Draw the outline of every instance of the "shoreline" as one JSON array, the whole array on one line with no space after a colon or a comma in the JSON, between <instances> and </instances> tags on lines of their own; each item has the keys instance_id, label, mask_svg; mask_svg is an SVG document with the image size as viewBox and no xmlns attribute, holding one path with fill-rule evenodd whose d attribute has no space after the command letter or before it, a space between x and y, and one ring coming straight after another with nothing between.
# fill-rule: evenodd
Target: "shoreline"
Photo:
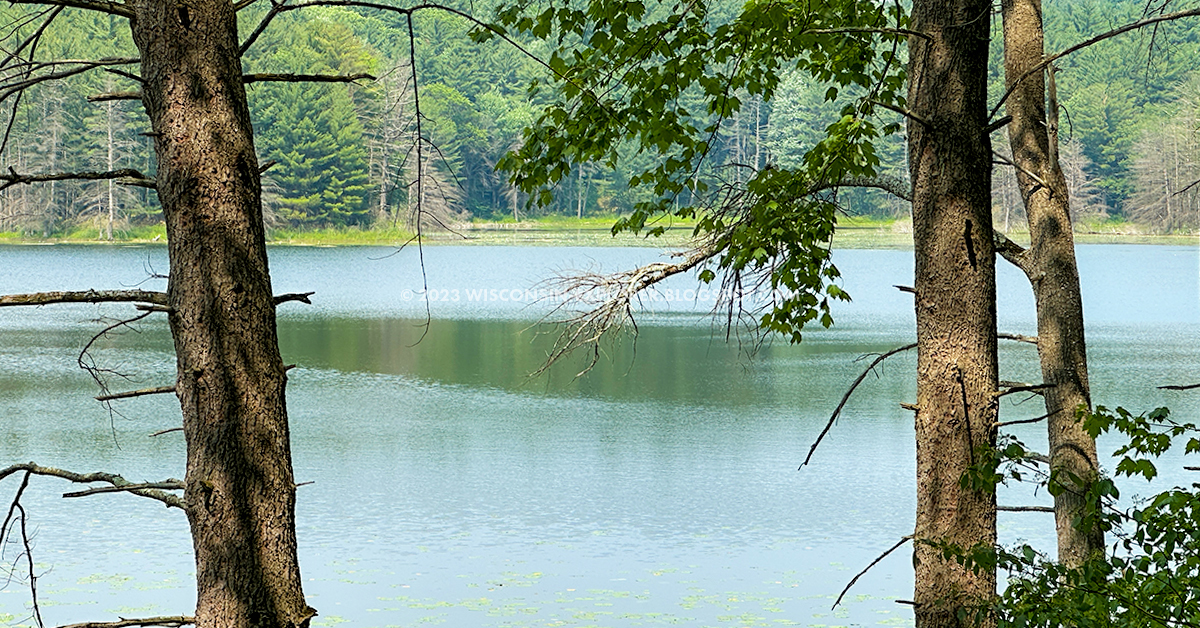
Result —
<instances>
[{"instance_id":1,"label":"shoreline","mask_svg":"<svg viewBox=\"0 0 1200 628\"><path fill-rule=\"evenodd\" d=\"M691 240L693 224L667 226L664 235L653 237L624 233L614 236L610 229L612 218L590 219L549 220L514 223L475 223L464 225L456 232L442 232L426 235L421 245L440 246L520 246L615 247L686 248ZM355 246L400 247L413 244L413 236L404 232L361 230L325 230L301 233L278 232L266 242L268 246L344 247ZM833 249L879 249L912 250L911 230L905 222L894 221L842 219L833 241ZM1075 244L1118 244L1187 246L1200 245L1200 235L1155 235L1115 232L1082 231L1075 233ZM110 241L74 237L48 238L17 237L0 234L0 245L29 246L78 245L89 246L142 246L167 244L158 229L155 237L129 237ZM1006 235L1023 247L1029 244L1028 232L1015 231Z\"/></svg>"}]
</instances>

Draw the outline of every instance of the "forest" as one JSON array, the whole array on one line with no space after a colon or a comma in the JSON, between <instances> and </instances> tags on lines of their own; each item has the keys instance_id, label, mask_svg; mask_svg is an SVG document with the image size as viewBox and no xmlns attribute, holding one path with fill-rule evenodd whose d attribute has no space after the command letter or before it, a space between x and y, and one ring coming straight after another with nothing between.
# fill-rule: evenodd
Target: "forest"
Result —
<instances>
[{"instance_id":1,"label":"forest","mask_svg":"<svg viewBox=\"0 0 1200 628\"><path fill-rule=\"evenodd\" d=\"M265 219L268 229L367 228L410 229L417 188L431 228L472 220L514 220L543 215L615 217L628 212L651 191L628 186L631 173L643 171L651 157L629 149L614 164L580 166L559 184L554 198L532 204L495 169L505 154L522 143L522 130L533 122L550 95L537 88L548 74L538 61L546 44L531 38L523 43L528 54L499 42L474 43L468 20L446 12L422 12L414 18L416 40L411 48L404 16L368 10L325 7L278 17L280 28L269 29L243 59L246 73L333 73L371 76L348 84L251 83L248 88L260 162L274 164L263 174ZM1105 41L1062 59L1056 74L1063 121L1062 163L1069 184L1077 229L1192 234L1200 225L1200 77L1192 61L1200 55L1200 23L1187 20ZM155 170L147 124L133 81L123 71L135 48L118 17L69 9L39 44L47 58L109 60L109 71L84 73L23 91L3 158L19 172ZM723 123L699 178L739 182L765 166L793 167L822 136L847 98L798 72L788 75L770 102L746 95L740 112ZM110 239L117 233L162 222L154 192L126 181L108 179L11 186L0 193L0 232L29 237L67 236ZM1107 0L1062 0L1046 5L1047 50L1056 50L1142 16L1142 3ZM1013 168L1003 167L994 176L993 205L996 226L1006 233L1026 228ZM908 204L876 190L848 189L840 192L840 204L850 214L904 219ZM886 137L878 147L884 174L908 180L902 132ZM999 35L992 37L992 101L1004 92ZM422 133L432 147L417 152L414 98L420 98ZM268 8L249 7L238 16L248 32ZM487 18L492 9L475 4L474 13Z\"/></svg>"}]
</instances>

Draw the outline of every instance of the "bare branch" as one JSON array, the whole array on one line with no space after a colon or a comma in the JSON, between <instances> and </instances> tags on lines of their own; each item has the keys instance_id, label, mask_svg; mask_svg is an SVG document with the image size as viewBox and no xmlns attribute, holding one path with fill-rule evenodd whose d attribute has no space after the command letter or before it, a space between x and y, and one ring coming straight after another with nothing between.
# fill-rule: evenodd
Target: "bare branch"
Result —
<instances>
[{"instance_id":1,"label":"bare branch","mask_svg":"<svg viewBox=\"0 0 1200 628\"><path fill-rule=\"evenodd\" d=\"M174 393L176 389L175 385L142 389L131 391L105 395L95 397L96 400L102 402L158 394Z\"/></svg>"},{"instance_id":2,"label":"bare branch","mask_svg":"<svg viewBox=\"0 0 1200 628\"><path fill-rule=\"evenodd\" d=\"M66 78L96 69L114 65L127 65L141 63L139 58L114 58L113 59L57 61L37 64L22 71L21 76L27 77L22 80L11 82L0 82L0 101L6 100L14 94L19 94L28 88L40 83L55 80ZM77 65L77 67L41 75L30 76L31 72L36 69L52 67L60 65Z\"/></svg>"},{"instance_id":3,"label":"bare branch","mask_svg":"<svg viewBox=\"0 0 1200 628\"><path fill-rule=\"evenodd\" d=\"M1189 385L1169 385L1159 386L1158 389L1165 390L1190 390L1200 388L1200 384L1193 384Z\"/></svg>"},{"instance_id":4,"label":"bare branch","mask_svg":"<svg viewBox=\"0 0 1200 628\"><path fill-rule=\"evenodd\" d=\"M995 116L996 114L1020 83L1035 75L1040 76L1043 70L1057 60L1067 55L1110 38L1135 30L1169 21L1190 17L1200 16L1200 7L1168 14L1147 18L1119 27L1086 40L1054 54L1046 56L1041 62L1035 65L1019 76L1010 85L989 114L989 119Z\"/></svg>"},{"instance_id":5,"label":"bare branch","mask_svg":"<svg viewBox=\"0 0 1200 628\"><path fill-rule=\"evenodd\" d=\"M1054 511L1053 507L1039 506L1001 506L999 505L995 508L999 511L1008 512L1030 512L1053 513Z\"/></svg>"},{"instance_id":6,"label":"bare branch","mask_svg":"<svg viewBox=\"0 0 1200 628\"><path fill-rule=\"evenodd\" d=\"M173 479L165 480L167 481L135 484L128 484L120 486L112 486L91 488L83 491L72 492L63 494L63 498L70 498L83 497L97 494L134 491L146 489L185 490L185 484L181 481Z\"/></svg>"},{"instance_id":7,"label":"bare branch","mask_svg":"<svg viewBox=\"0 0 1200 628\"><path fill-rule=\"evenodd\" d=\"M873 372L875 367L889 357L917 347L917 343L913 343L899 347L878 355L856 379L843 396L824 428L811 446L807 456L799 468L801 469L809 463L817 448L836 421L852 394L869 373Z\"/></svg>"},{"instance_id":8,"label":"bare branch","mask_svg":"<svg viewBox=\"0 0 1200 628\"><path fill-rule=\"evenodd\" d=\"M167 293L139 290L88 290L86 291L60 292L50 292L10 295L0 295L0 307L7 306L37 306L60 303L136 302L163 305L168 305Z\"/></svg>"},{"instance_id":9,"label":"bare branch","mask_svg":"<svg viewBox=\"0 0 1200 628\"><path fill-rule=\"evenodd\" d=\"M860 578L872 568L897 549L913 538L912 534L903 537L896 543L871 562L867 567L854 576L842 591L831 608L831 610L836 609L846 594Z\"/></svg>"},{"instance_id":10,"label":"bare branch","mask_svg":"<svg viewBox=\"0 0 1200 628\"><path fill-rule=\"evenodd\" d=\"M291 301L298 301L310 305L312 304L309 298L316 292L307 292L305 293L291 293L274 296L274 304L277 306L283 303Z\"/></svg>"},{"instance_id":11,"label":"bare branch","mask_svg":"<svg viewBox=\"0 0 1200 628\"><path fill-rule=\"evenodd\" d=\"M173 427L175 428L170 428L153 433L148 436L151 438L170 433L183 431L183 427Z\"/></svg>"},{"instance_id":12,"label":"bare branch","mask_svg":"<svg viewBox=\"0 0 1200 628\"><path fill-rule=\"evenodd\" d=\"M78 8L105 13L127 18L134 18L134 12L125 3L102 0L10 0L10 4L22 4L45 5L64 7Z\"/></svg>"},{"instance_id":13,"label":"bare branch","mask_svg":"<svg viewBox=\"0 0 1200 628\"><path fill-rule=\"evenodd\" d=\"M195 624L194 617L186 616L163 616L137 619L123 619L112 622L86 622L60 626L59 628L123 628L143 626L161 626L171 628L177 628L182 626Z\"/></svg>"},{"instance_id":14,"label":"bare branch","mask_svg":"<svg viewBox=\"0 0 1200 628\"><path fill-rule=\"evenodd\" d=\"M109 92L88 96L87 101L95 103L111 101L134 100L142 100L144 94L140 91L122 91L118 92Z\"/></svg>"},{"instance_id":15,"label":"bare branch","mask_svg":"<svg viewBox=\"0 0 1200 628\"><path fill-rule=\"evenodd\" d=\"M66 180L94 180L127 179L134 181L147 181L152 188L154 182L137 170L128 168L101 172L75 172L32 174L18 174L11 166L7 174L0 174L0 192L14 185ZM130 183L136 185L139 183Z\"/></svg>"},{"instance_id":16,"label":"bare branch","mask_svg":"<svg viewBox=\"0 0 1200 628\"><path fill-rule=\"evenodd\" d=\"M1014 242L998 230L993 230L993 236L995 244L995 249L998 254L1024 272L1028 272L1028 263L1025 257L1026 249L1018 244Z\"/></svg>"},{"instance_id":17,"label":"bare branch","mask_svg":"<svg viewBox=\"0 0 1200 628\"><path fill-rule=\"evenodd\" d=\"M928 128L931 126L930 122L908 110L891 104L879 101L870 101L873 105L878 106L893 112L910 119L920 124L924 127Z\"/></svg>"},{"instance_id":18,"label":"bare branch","mask_svg":"<svg viewBox=\"0 0 1200 628\"><path fill-rule=\"evenodd\" d=\"M360 80L375 80L375 76L365 73L361 73L349 75L301 74L258 73L242 75L243 83L248 84L259 82L313 82L336 83L354 82Z\"/></svg>"},{"instance_id":19,"label":"bare branch","mask_svg":"<svg viewBox=\"0 0 1200 628\"><path fill-rule=\"evenodd\" d=\"M562 300L542 321L547 322L573 304L587 304L588 310L557 322L563 329L543 365L532 376L541 375L560 359L582 347L592 347L590 363L577 376L581 376L593 368L599 359L598 342L608 333L623 327L633 321L633 304L640 292L671 277L691 270L711 258L714 253L709 247L690 252L683 261L676 263L654 263L632 270L611 275L592 273L557 278L546 283Z\"/></svg>"},{"instance_id":20,"label":"bare branch","mask_svg":"<svg viewBox=\"0 0 1200 628\"><path fill-rule=\"evenodd\" d=\"M34 33L11 51L4 60L0 64L0 68L7 67L10 62L19 57L20 53L26 48L32 46L31 52L46 30L62 11L66 7L58 6L49 11L48 16Z\"/></svg>"},{"instance_id":21,"label":"bare branch","mask_svg":"<svg viewBox=\"0 0 1200 628\"><path fill-rule=\"evenodd\" d=\"M0 471L0 480L18 472L23 471L37 475L56 477L77 483L84 483L105 482L115 487L124 487L132 484L119 475L101 472L82 474L51 467L44 467L31 462L20 464L12 465ZM186 504L183 498L158 489L134 488L127 491L132 494L160 501L168 507L186 509Z\"/></svg>"},{"instance_id":22,"label":"bare branch","mask_svg":"<svg viewBox=\"0 0 1200 628\"><path fill-rule=\"evenodd\" d=\"M250 6L254 4L258 0L239 0L234 3L234 8L235 12L239 11Z\"/></svg>"},{"instance_id":23,"label":"bare branch","mask_svg":"<svg viewBox=\"0 0 1200 628\"><path fill-rule=\"evenodd\" d=\"M1033 392L1039 394L1043 390L1056 387L1056 384L1049 383L1031 384L1016 382L1005 382L1003 381L999 384L1007 390L999 391L993 394L997 397L1023 392Z\"/></svg>"},{"instance_id":24,"label":"bare branch","mask_svg":"<svg viewBox=\"0 0 1200 628\"><path fill-rule=\"evenodd\" d=\"M1009 340L1037 345L1039 339L1035 336L1027 336L1018 334L1002 333L998 333L996 338L1000 339Z\"/></svg>"}]
</instances>

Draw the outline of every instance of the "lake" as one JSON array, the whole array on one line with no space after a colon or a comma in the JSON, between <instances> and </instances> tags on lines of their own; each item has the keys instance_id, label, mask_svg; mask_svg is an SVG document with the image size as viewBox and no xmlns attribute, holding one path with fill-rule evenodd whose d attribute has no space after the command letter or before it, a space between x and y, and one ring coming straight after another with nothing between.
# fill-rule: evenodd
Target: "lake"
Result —
<instances>
[{"instance_id":1,"label":"lake","mask_svg":"<svg viewBox=\"0 0 1200 628\"><path fill-rule=\"evenodd\" d=\"M836 611L829 606L853 575L912 529L915 508L912 415L898 404L915 400L914 355L898 355L864 383L808 467L796 470L848 385L866 365L858 358L913 341L912 296L892 287L912 283L912 252L837 250L834 257L854 302L834 305L835 327L808 331L802 344L770 343L750 353L751 338L730 338L707 315L713 304L691 278L674 280L646 301L637 339L608 344L596 369L576 380L580 359L567 360L546 376L531 379L553 338L535 324L549 306L532 301L541 279L571 269L618 270L661 258L648 249L436 246L424 249L424 278L416 249L274 248L270 252L276 293L316 291L311 306L291 302L280 306L279 330L283 359L291 365L288 394L297 482L299 543L306 592L322 626L732 626L910 625L912 580L908 548L894 553L862 578ZM114 402L112 414L92 399L97 388L76 363L79 351L105 320L125 316L131 306L69 306L0 310L0 464L29 461L81 471L109 470L137 482L184 476L181 434L148 435L181 423L173 395ZM194 578L186 523L181 513L127 494L61 499L71 485L49 478L34 478L24 501L34 527L42 613L48 625L131 616L192 613ZM1159 385L1200 382L1200 260L1195 247L1097 245L1079 247L1095 402L1142 411L1166 404L1180 420L1200 422L1199 392L1161 391ZM0 293L79 289L162 288L167 256L163 247L0 246ZM172 384L174 360L165 321L150 319L94 348L96 362L127 374L114 391ZM1023 275L999 263L1000 331L1035 334L1033 299ZM1053 550L1052 516L1001 513L1000 538ZM1038 382L1036 350L1027 344L1003 343L1001 379ZM28 625L28 588L14 581L0 591L0 625ZM1012 397L1001 407L1004 421L1041 415L1040 398ZM1050 504L1049 497L1017 487L1000 489L1002 505ZM1018 425L1015 433L1044 451L1043 427ZM1168 484L1189 481L1176 458L1160 465ZM7 504L18 484L15 477L0 485L0 501ZM1125 496L1149 491L1145 484L1126 482ZM10 565L20 551L10 545L2 556Z\"/></svg>"}]
</instances>

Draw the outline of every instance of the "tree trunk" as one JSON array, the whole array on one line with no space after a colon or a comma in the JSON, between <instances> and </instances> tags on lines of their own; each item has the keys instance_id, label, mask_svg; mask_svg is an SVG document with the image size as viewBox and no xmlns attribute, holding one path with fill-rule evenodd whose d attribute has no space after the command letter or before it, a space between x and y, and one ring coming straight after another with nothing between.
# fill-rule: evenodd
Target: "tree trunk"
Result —
<instances>
[{"instance_id":1,"label":"tree trunk","mask_svg":"<svg viewBox=\"0 0 1200 628\"><path fill-rule=\"evenodd\" d=\"M1015 260L1031 281L1036 301L1038 328L1038 346L1043 382L1055 385L1043 392L1046 407L1050 462L1055 481L1062 490L1054 497L1059 559L1064 565L1077 566L1091 554L1104 551L1104 534L1097 526L1078 530L1073 523L1089 508L1084 496L1088 484L1096 478L1098 466L1096 445L1075 416L1078 406L1090 407L1090 401L1080 284L1075 257L1066 180L1058 160L1056 103L1051 72L1051 112L1047 120L1045 81L1040 71L1017 84L1005 106L1010 117L1009 138L1019 187L1026 211L1032 246ZM1041 0L1004 0L1002 4L1005 45L1005 73L1008 86L1043 60L1043 32ZM1082 484L1070 481L1069 474L1082 479Z\"/></svg>"},{"instance_id":2,"label":"tree trunk","mask_svg":"<svg viewBox=\"0 0 1200 628\"><path fill-rule=\"evenodd\" d=\"M922 0L913 5L912 29L928 37L910 36L909 104L913 115L909 122L909 158L913 188L913 213L918 361L916 430L917 452L917 512L914 546L916 624L918 628L975 625L977 610L983 610L996 594L995 570L964 568L955 561L943 559L939 544L951 544L963 550L995 546L995 491L973 490L960 483L981 447L994 443L998 380L996 333L994 255L990 209L991 150L986 130L986 89L990 3L985 0Z\"/></svg>"},{"instance_id":3,"label":"tree trunk","mask_svg":"<svg viewBox=\"0 0 1200 628\"><path fill-rule=\"evenodd\" d=\"M170 252L169 315L177 356L177 392L182 408L187 449L186 500L195 553L197 588L196 625L200 628L289 628L307 626L315 612L304 602L298 565L294 521L295 493L284 392L286 378L278 347L260 204L260 182L239 58L234 5L227 0L191 0L184 4L145 0L132 0L132 34L141 53L145 107L153 127L158 165L157 188L165 216Z\"/></svg>"}]
</instances>

